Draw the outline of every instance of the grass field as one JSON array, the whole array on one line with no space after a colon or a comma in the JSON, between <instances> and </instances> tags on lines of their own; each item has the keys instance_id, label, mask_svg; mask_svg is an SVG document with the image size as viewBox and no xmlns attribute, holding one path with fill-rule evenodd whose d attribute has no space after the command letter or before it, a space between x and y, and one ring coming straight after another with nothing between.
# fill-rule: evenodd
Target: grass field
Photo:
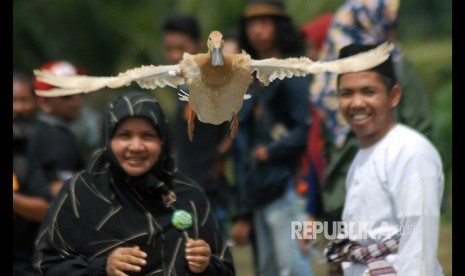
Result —
<instances>
[{"instance_id":1,"label":"grass field","mask_svg":"<svg viewBox=\"0 0 465 276\"><path fill-rule=\"evenodd\" d=\"M444 271L444 275L448 276L452 275L452 227L451 223L442 223L440 231L438 257ZM234 258L236 270L238 276L253 276L253 266L252 259L251 250L250 246L246 246L240 247L237 246L232 248L232 253ZM327 269L326 264L320 264L314 263L313 266L315 276L325 276Z\"/></svg>"}]
</instances>

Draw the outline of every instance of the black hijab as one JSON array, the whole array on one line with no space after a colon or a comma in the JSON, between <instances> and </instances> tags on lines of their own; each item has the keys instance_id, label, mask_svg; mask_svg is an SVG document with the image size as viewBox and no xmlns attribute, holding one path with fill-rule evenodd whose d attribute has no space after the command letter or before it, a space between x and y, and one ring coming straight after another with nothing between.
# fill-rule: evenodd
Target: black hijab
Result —
<instances>
[{"instance_id":1,"label":"black hijab","mask_svg":"<svg viewBox=\"0 0 465 276\"><path fill-rule=\"evenodd\" d=\"M119 185L131 186L136 188L141 192L151 194L157 193L168 194L172 187L172 180L174 172L174 162L171 151L170 140L168 136L167 123L162 109L159 104L153 97L141 92L130 92L111 103L104 119L103 139L103 148L94 157L88 169L90 173L100 170L107 164L109 169L115 180ZM153 168L145 174L137 177L130 177L122 168L111 149L111 140L117 128L123 120L132 117L140 117L148 119L153 125L158 133L163 143L161 153L159 159Z\"/></svg>"},{"instance_id":2,"label":"black hijab","mask_svg":"<svg viewBox=\"0 0 465 276\"><path fill-rule=\"evenodd\" d=\"M65 183L59 194L51 204L37 240L35 255L35 268L43 275L62 276L105 275L106 258L116 247L129 247L137 245L147 254L147 263L139 273L126 273L130 275L191 275L186 262L184 249L187 237L204 239L210 246L213 254L210 263L204 275L235 275L231 256L224 238L217 227L207 198L200 186L179 174L174 172L173 160L171 156L166 122L162 110L155 99L143 93L133 92L123 96L111 104L104 120L104 145L95 155L87 170L80 173ZM117 127L125 118L142 117L148 119L159 133L163 144L159 159L152 169L142 176L130 177L121 167L111 149L110 143ZM174 210L183 210L190 213L194 219L188 229L178 229L171 221Z\"/></svg>"}]
</instances>

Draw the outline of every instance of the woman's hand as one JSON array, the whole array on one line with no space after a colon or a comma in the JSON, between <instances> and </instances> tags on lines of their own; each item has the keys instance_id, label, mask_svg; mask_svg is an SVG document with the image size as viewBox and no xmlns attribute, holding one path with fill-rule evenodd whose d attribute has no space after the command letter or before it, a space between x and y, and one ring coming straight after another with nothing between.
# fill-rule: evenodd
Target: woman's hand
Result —
<instances>
[{"instance_id":1,"label":"woman's hand","mask_svg":"<svg viewBox=\"0 0 465 276\"><path fill-rule=\"evenodd\" d=\"M210 246L203 240L199 239L197 240L189 239L186 244L186 258L190 270L195 273L200 273L205 271L208 266L210 262L211 254Z\"/></svg>"},{"instance_id":2,"label":"woman's hand","mask_svg":"<svg viewBox=\"0 0 465 276\"><path fill-rule=\"evenodd\" d=\"M146 264L146 260L147 254L141 250L138 246L132 247L118 247L112 251L108 258L105 270L108 276L124 276L128 275L123 271L130 271L139 272L142 266Z\"/></svg>"}]
</instances>

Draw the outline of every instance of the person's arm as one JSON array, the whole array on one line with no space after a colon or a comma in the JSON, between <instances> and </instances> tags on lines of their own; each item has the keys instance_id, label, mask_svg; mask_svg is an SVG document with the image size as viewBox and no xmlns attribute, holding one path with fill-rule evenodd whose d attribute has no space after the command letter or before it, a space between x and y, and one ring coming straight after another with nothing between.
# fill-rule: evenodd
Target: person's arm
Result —
<instances>
[{"instance_id":1,"label":"person's arm","mask_svg":"<svg viewBox=\"0 0 465 276\"><path fill-rule=\"evenodd\" d=\"M38 222L42 221L44 217L49 206L49 203L45 199L38 197L31 196L19 193L20 192L13 192L13 212L29 220Z\"/></svg>"},{"instance_id":2,"label":"person's arm","mask_svg":"<svg viewBox=\"0 0 465 276\"><path fill-rule=\"evenodd\" d=\"M437 252L439 235L440 211L440 206L443 190L444 180L442 172L442 167L438 158L434 158L431 154L417 154L417 156L411 157L405 162L400 162L398 166L403 168L397 167L391 169L399 170L394 174L399 179L392 179L397 183L393 188L393 200L399 223L402 228L398 254L400 267L398 272L403 275L434 275L435 268L437 261Z\"/></svg>"},{"instance_id":3,"label":"person's arm","mask_svg":"<svg viewBox=\"0 0 465 276\"><path fill-rule=\"evenodd\" d=\"M101 276L106 275L105 269L107 258L104 256L88 260L78 255L67 255L69 254L62 255L58 249L42 240L39 246L43 247L40 253L39 259L34 264L36 270L41 274L38 275L51 276L61 276L65 275L74 276Z\"/></svg>"},{"instance_id":4,"label":"person's arm","mask_svg":"<svg viewBox=\"0 0 465 276\"><path fill-rule=\"evenodd\" d=\"M33 260L34 269L41 275L54 276L60 276L64 275L77 276L85 275L94 276L98 276L105 275L105 269L107 258L106 256L98 257L92 259L88 259L76 254L71 250L62 237L61 229L58 228L60 224L53 224L56 217L56 213L61 211L60 210L63 199L67 197L70 187L65 185L66 189L56 197L56 200L51 203L49 208L43 221L37 237Z\"/></svg>"},{"instance_id":5,"label":"person's arm","mask_svg":"<svg viewBox=\"0 0 465 276\"><path fill-rule=\"evenodd\" d=\"M39 222L43 220L48 209L50 202L52 199L52 195L42 171L37 169L33 170L34 166L30 165L29 180L16 191L13 192L13 212L18 215L29 220Z\"/></svg>"},{"instance_id":6,"label":"person's arm","mask_svg":"<svg viewBox=\"0 0 465 276\"><path fill-rule=\"evenodd\" d=\"M72 141L64 142L69 140L69 136L63 134L62 132L51 129L56 134L52 138L41 136L33 138L40 142L30 144L28 150L28 158L30 162L29 177L29 183L30 189L35 191L34 194L38 194L50 202L56 196L62 187L64 182L69 179L79 171L84 168L84 164L75 145Z\"/></svg>"},{"instance_id":7,"label":"person's arm","mask_svg":"<svg viewBox=\"0 0 465 276\"><path fill-rule=\"evenodd\" d=\"M286 93L287 100L289 107L289 118L291 127L288 129L289 133L282 138L274 141L266 145L268 156L270 160L281 160L299 152L305 147L307 141L308 131L311 121L310 110L309 93L308 88L310 79L306 77L296 77L298 78L286 79L283 82L283 90L279 93Z\"/></svg>"}]
</instances>

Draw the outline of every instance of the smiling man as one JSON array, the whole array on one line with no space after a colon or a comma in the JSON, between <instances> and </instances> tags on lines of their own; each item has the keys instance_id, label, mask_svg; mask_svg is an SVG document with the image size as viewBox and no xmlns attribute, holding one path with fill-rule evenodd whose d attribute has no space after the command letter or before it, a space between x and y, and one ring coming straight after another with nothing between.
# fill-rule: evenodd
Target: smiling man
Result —
<instances>
[{"instance_id":1,"label":"smiling man","mask_svg":"<svg viewBox=\"0 0 465 276\"><path fill-rule=\"evenodd\" d=\"M419 275L442 275L442 269L437 259L440 207L444 184L443 169L439 154L430 141L418 132L394 120L393 110L399 102L402 92L395 79L391 57L386 62L370 70L338 75L338 98L340 110L360 142L360 149L353 161L346 179L347 193L342 217L343 221L351 225L349 232L344 233L345 242L331 242L327 249L327 258L332 261L342 261L344 275L364 275L367 270L373 275ZM339 59L374 48L376 45L364 45L352 44L341 49ZM362 227L368 223L374 227Z\"/></svg>"}]
</instances>

